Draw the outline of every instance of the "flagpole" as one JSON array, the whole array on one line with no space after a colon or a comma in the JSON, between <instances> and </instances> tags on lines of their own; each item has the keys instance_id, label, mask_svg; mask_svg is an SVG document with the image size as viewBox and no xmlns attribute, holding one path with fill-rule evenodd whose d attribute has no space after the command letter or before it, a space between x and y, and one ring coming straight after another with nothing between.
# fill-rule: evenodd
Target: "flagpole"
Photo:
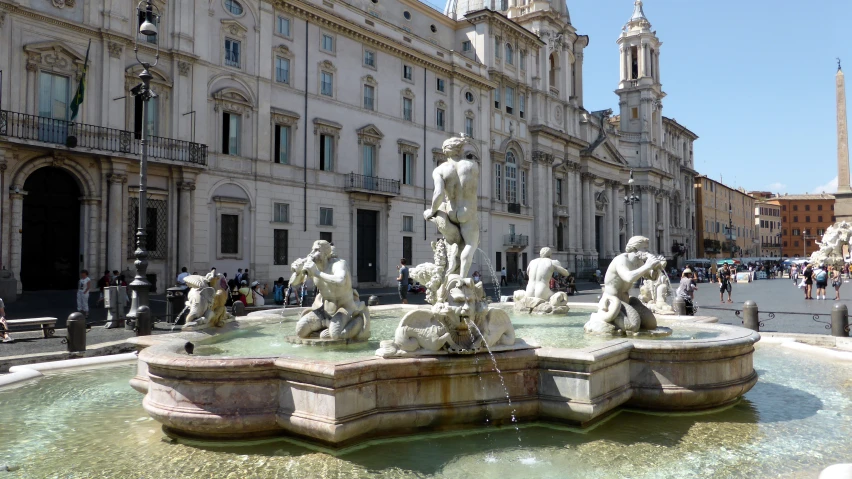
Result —
<instances>
[{"instance_id":1,"label":"flagpole","mask_svg":"<svg viewBox=\"0 0 852 479\"><path fill-rule=\"evenodd\" d=\"M74 133L76 121L75 120L78 115L83 102L85 91L85 85L87 77L87 73L90 49L91 45L91 39L90 39L87 46L86 54L79 83L73 100L70 106L71 113L72 113L69 124L69 130L66 139L66 146L69 148L73 148L77 146L77 139Z\"/></svg>"}]
</instances>

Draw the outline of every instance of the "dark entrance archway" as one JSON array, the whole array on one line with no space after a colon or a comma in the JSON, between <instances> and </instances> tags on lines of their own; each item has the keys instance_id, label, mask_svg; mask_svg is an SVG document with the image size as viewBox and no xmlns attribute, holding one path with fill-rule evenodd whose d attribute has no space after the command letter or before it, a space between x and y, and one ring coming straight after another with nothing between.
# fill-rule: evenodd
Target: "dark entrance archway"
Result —
<instances>
[{"instance_id":1,"label":"dark entrance archway","mask_svg":"<svg viewBox=\"0 0 852 479\"><path fill-rule=\"evenodd\" d=\"M21 262L21 278L22 286L25 291L54 289L74 289L79 278L80 254L80 189L74 177L64 170L54 167L43 167L34 172L25 180L24 189L27 193L23 200Z\"/></svg>"}]
</instances>

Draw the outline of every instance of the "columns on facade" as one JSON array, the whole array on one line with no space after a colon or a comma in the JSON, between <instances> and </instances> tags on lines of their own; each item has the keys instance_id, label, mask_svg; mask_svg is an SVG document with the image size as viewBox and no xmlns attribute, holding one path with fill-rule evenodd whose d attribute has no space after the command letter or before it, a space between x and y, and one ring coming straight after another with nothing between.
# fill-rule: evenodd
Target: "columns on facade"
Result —
<instances>
[{"instance_id":1,"label":"columns on facade","mask_svg":"<svg viewBox=\"0 0 852 479\"><path fill-rule=\"evenodd\" d=\"M626 68L625 51L625 47L622 45L619 50L620 54L620 80L623 81L626 79Z\"/></svg>"},{"instance_id":2,"label":"columns on facade","mask_svg":"<svg viewBox=\"0 0 852 479\"><path fill-rule=\"evenodd\" d=\"M570 214L570 222L569 226L570 230L570 249L576 254L582 254L582 239L581 235L582 229L582 202L580 198L579 165L574 164L567 179L568 195L567 194Z\"/></svg>"},{"instance_id":3,"label":"columns on facade","mask_svg":"<svg viewBox=\"0 0 852 479\"><path fill-rule=\"evenodd\" d=\"M582 242L584 254L591 254L593 249L592 238L593 238L592 231L593 225L592 225L594 209L594 202L591 197L591 176L587 173L581 174L582 192L582 229Z\"/></svg>"},{"instance_id":4,"label":"columns on facade","mask_svg":"<svg viewBox=\"0 0 852 479\"><path fill-rule=\"evenodd\" d=\"M81 231L83 240L81 244L81 254L84 260L82 267L94 273L99 271L103 268L98 254L97 243L99 237L98 230L98 221L101 198L97 197L83 197L81 200Z\"/></svg>"},{"instance_id":5,"label":"columns on facade","mask_svg":"<svg viewBox=\"0 0 852 479\"><path fill-rule=\"evenodd\" d=\"M127 175L115 173L108 176L109 185L108 206L107 249L108 249L107 268L111 270L123 270L123 257L122 238L125 226L122 220L125 191L127 180Z\"/></svg>"},{"instance_id":6,"label":"columns on facade","mask_svg":"<svg viewBox=\"0 0 852 479\"><path fill-rule=\"evenodd\" d=\"M27 193L13 186L14 193L9 194L11 215L10 222L11 227L9 232L10 236L10 249L9 253L11 270L18 281L16 290L17 294L22 294L22 284L20 280L21 267L22 235L23 223L22 225L23 199Z\"/></svg>"},{"instance_id":7,"label":"columns on facade","mask_svg":"<svg viewBox=\"0 0 852 479\"><path fill-rule=\"evenodd\" d=\"M192 245L192 239L191 235L192 229L192 217L191 213L192 205L192 193L195 189L195 181L182 181L178 183L179 199L178 232L178 268L185 267L192 269L191 247Z\"/></svg>"},{"instance_id":8,"label":"columns on facade","mask_svg":"<svg viewBox=\"0 0 852 479\"><path fill-rule=\"evenodd\" d=\"M627 45L625 59L626 63L626 79L629 80L633 79L632 76L632 68L633 60L632 47Z\"/></svg>"},{"instance_id":9,"label":"columns on facade","mask_svg":"<svg viewBox=\"0 0 852 479\"><path fill-rule=\"evenodd\" d=\"M583 54L582 50L575 52L575 73L574 77L575 85L575 94L577 98L577 103L581 108L583 105Z\"/></svg>"},{"instance_id":10,"label":"columns on facade","mask_svg":"<svg viewBox=\"0 0 852 479\"><path fill-rule=\"evenodd\" d=\"M602 233L604 236L602 243L603 251L599 251L599 256L602 256L606 258L612 257L613 245L613 234L612 225L610 220L613 214L612 208L614 203L614 200L611 186L609 180L604 181L604 187L602 194L607 200L603 213L602 222Z\"/></svg>"},{"instance_id":11,"label":"columns on facade","mask_svg":"<svg viewBox=\"0 0 852 479\"><path fill-rule=\"evenodd\" d=\"M610 227L611 248L609 254L610 258L616 256L619 252L619 229L618 206L620 197L618 193L619 184L615 181L611 181L609 184L610 200L610 209L608 218Z\"/></svg>"}]
</instances>

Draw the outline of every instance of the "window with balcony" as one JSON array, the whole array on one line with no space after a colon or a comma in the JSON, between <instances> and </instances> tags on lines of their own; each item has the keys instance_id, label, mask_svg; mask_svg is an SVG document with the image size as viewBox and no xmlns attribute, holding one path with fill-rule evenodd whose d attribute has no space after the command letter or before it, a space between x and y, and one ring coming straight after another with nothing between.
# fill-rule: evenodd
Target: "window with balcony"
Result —
<instances>
[{"instance_id":1,"label":"window with balcony","mask_svg":"<svg viewBox=\"0 0 852 479\"><path fill-rule=\"evenodd\" d=\"M240 115L228 112L223 112L222 133L222 153L237 156L240 154L240 143L241 117Z\"/></svg>"},{"instance_id":2,"label":"window with balcony","mask_svg":"<svg viewBox=\"0 0 852 479\"><path fill-rule=\"evenodd\" d=\"M281 164L289 164L289 160L290 138L291 130L290 126L282 125L275 125L275 141L274 162Z\"/></svg>"},{"instance_id":3,"label":"window with balcony","mask_svg":"<svg viewBox=\"0 0 852 479\"><path fill-rule=\"evenodd\" d=\"M372 186L373 181L367 181L377 176L376 166L376 146L371 144L369 145L362 145L362 174L366 177L365 182L368 184L365 186Z\"/></svg>"},{"instance_id":4,"label":"window with balcony","mask_svg":"<svg viewBox=\"0 0 852 479\"><path fill-rule=\"evenodd\" d=\"M321 134L320 137L320 163L319 161L320 170L325 171L334 171L334 136L326 134Z\"/></svg>"},{"instance_id":5,"label":"window with balcony","mask_svg":"<svg viewBox=\"0 0 852 479\"><path fill-rule=\"evenodd\" d=\"M239 41L228 38L226 38L225 43L225 65L237 68L240 68L240 58L241 44Z\"/></svg>"},{"instance_id":6,"label":"window with balcony","mask_svg":"<svg viewBox=\"0 0 852 479\"><path fill-rule=\"evenodd\" d=\"M321 94L325 96L333 97L333 84L334 78L332 73L323 71L321 74Z\"/></svg>"},{"instance_id":7,"label":"window with balcony","mask_svg":"<svg viewBox=\"0 0 852 479\"><path fill-rule=\"evenodd\" d=\"M141 96L136 96L134 99L134 136L137 140L141 138L141 131L144 123L145 132L147 136L158 136L158 126L160 122L158 121L159 97L151 98L148 102L147 109L145 112L145 118L143 123L143 102Z\"/></svg>"},{"instance_id":8,"label":"window with balcony","mask_svg":"<svg viewBox=\"0 0 852 479\"><path fill-rule=\"evenodd\" d=\"M364 85L363 107L368 110L374 110L375 88L370 85Z\"/></svg>"},{"instance_id":9,"label":"window with balcony","mask_svg":"<svg viewBox=\"0 0 852 479\"><path fill-rule=\"evenodd\" d=\"M280 57L276 57L275 74L276 82L280 83L289 84L290 64L289 59L284 58Z\"/></svg>"}]
</instances>

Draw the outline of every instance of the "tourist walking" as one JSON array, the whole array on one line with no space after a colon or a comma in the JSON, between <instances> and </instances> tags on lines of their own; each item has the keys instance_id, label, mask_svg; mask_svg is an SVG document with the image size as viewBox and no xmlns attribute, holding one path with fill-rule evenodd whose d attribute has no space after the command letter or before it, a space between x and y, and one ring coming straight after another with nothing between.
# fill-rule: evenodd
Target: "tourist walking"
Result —
<instances>
[{"instance_id":1,"label":"tourist walking","mask_svg":"<svg viewBox=\"0 0 852 479\"><path fill-rule=\"evenodd\" d=\"M400 265L398 265L398 276L396 279L398 282L398 293L402 304L408 304L407 297L409 281L409 270L406 265L406 259L402 258L400 261Z\"/></svg>"},{"instance_id":2,"label":"tourist walking","mask_svg":"<svg viewBox=\"0 0 852 479\"><path fill-rule=\"evenodd\" d=\"M238 268L237 274L235 275L234 279L238 285L241 284L242 280L243 272L242 268Z\"/></svg>"},{"instance_id":3,"label":"tourist walking","mask_svg":"<svg viewBox=\"0 0 852 479\"><path fill-rule=\"evenodd\" d=\"M501 286L505 285L508 286L507 276L507 272L505 267L504 266L501 270L500 275L501 276L500 280L500 284Z\"/></svg>"},{"instance_id":4,"label":"tourist walking","mask_svg":"<svg viewBox=\"0 0 852 479\"><path fill-rule=\"evenodd\" d=\"M727 291L728 295L727 303L732 303L731 293L732 293L731 277L731 273L727 264L724 264L719 270L717 278L720 284L720 302L723 303L725 302L723 298L725 292Z\"/></svg>"},{"instance_id":5,"label":"tourist walking","mask_svg":"<svg viewBox=\"0 0 852 479\"><path fill-rule=\"evenodd\" d=\"M825 291L828 282L829 274L824 265L819 265L817 269L814 272L814 278L816 282L817 292L817 299L822 300L826 299L825 295Z\"/></svg>"},{"instance_id":6,"label":"tourist walking","mask_svg":"<svg viewBox=\"0 0 852 479\"><path fill-rule=\"evenodd\" d=\"M794 284L798 283L798 278L799 274L798 267L795 263L791 266L790 271L790 276Z\"/></svg>"},{"instance_id":7,"label":"tourist walking","mask_svg":"<svg viewBox=\"0 0 852 479\"><path fill-rule=\"evenodd\" d=\"M840 300L839 292L841 286L843 282L841 273L842 267L840 268L830 266L829 268L832 285L835 291L835 296L834 300Z\"/></svg>"},{"instance_id":8,"label":"tourist walking","mask_svg":"<svg viewBox=\"0 0 852 479\"><path fill-rule=\"evenodd\" d=\"M13 340L8 333L9 329L5 316L5 308L4 303L2 299L0 299L0 339L2 339L2 342L5 343L13 342Z\"/></svg>"},{"instance_id":9,"label":"tourist walking","mask_svg":"<svg viewBox=\"0 0 852 479\"><path fill-rule=\"evenodd\" d=\"M88 276L88 270L81 270L80 279L78 282L77 299L77 311L82 313L86 319L89 315L89 295L91 287L91 280Z\"/></svg>"},{"instance_id":10,"label":"tourist walking","mask_svg":"<svg viewBox=\"0 0 852 479\"><path fill-rule=\"evenodd\" d=\"M812 300L813 270L809 263L805 268L802 274L804 278L804 283L805 299Z\"/></svg>"},{"instance_id":11,"label":"tourist walking","mask_svg":"<svg viewBox=\"0 0 852 479\"><path fill-rule=\"evenodd\" d=\"M710 276L710 282L716 282L718 271L717 265L714 263L712 263L710 269L710 273L709 278Z\"/></svg>"}]
</instances>

